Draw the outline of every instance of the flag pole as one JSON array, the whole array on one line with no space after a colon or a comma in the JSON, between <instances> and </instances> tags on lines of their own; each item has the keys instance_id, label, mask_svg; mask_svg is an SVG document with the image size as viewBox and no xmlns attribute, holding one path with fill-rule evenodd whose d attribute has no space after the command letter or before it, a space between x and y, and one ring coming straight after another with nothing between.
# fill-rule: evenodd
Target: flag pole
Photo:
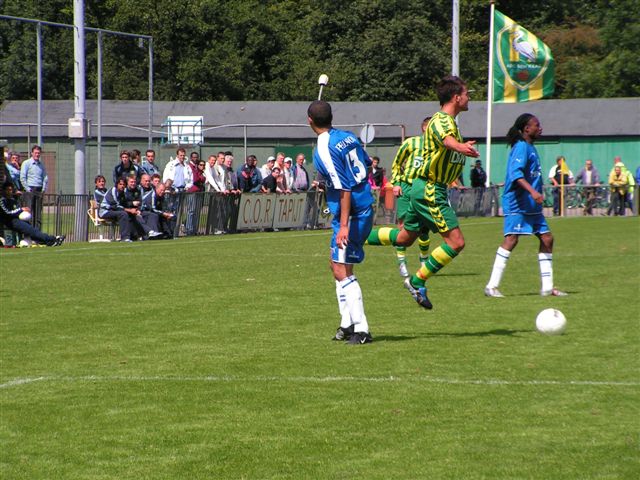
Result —
<instances>
[{"instance_id":1,"label":"flag pole","mask_svg":"<svg viewBox=\"0 0 640 480\"><path fill-rule=\"evenodd\" d=\"M491 183L491 137L492 115L493 91L494 86L493 81L494 44L494 20L495 0L490 0L490 30L488 79L487 98L487 114L486 147L486 171L487 173L486 186L489 187Z\"/></svg>"}]
</instances>

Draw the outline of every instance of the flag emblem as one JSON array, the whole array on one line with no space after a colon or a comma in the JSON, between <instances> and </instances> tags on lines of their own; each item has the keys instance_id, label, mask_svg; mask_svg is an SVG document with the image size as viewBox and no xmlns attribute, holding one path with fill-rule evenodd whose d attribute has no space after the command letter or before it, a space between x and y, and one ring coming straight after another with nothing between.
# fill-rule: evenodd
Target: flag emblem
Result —
<instances>
[{"instance_id":1,"label":"flag emblem","mask_svg":"<svg viewBox=\"0 0 640 480\"><path fill-rule=\"evenodd\" d=\"M533 34L500 12L495 11L494 24L495 37L494 88L494 102L513 103L540 99L553 93L554 61L549 48Z\"/></svg>"}]
</instances>

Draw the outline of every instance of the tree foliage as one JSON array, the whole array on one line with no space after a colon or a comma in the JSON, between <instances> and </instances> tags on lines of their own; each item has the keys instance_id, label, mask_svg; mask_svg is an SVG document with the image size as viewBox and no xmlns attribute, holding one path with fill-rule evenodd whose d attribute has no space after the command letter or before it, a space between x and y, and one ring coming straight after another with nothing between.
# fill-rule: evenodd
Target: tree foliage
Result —
<instances>
[{"instance_id":1,"label":"tree foliage","mask_svg":"<svg viewBox=\"0 0 640 480\"><path fill-rule=\"evenodd\" d=\"M328 74L331 80L326 91L331 100L354 101L432 100L434 83L451 70L451 0L327 0L321 3L310 0L107 0L103 2L86 2L85 22L87 26L153 36L155 100L308 100L318 94L316 80L321 72ZM497 3L498 9L541 37L550 47L556 60L556 98L639 96L640 69L631 48L640 36L637 0L542 0L536 3L506 0ZM0 99L35 99L36 83L35 25L0 19ZM139 43L136 39L103 35L103 99L144 99L148 94L148 42ZM460 0L460 73L476 91L474 99L486 98L489 32L489 3L485 0ZM49 99L73 99L73 38L70 30L44 27L44 98ZM1 4L2 14L73 24L73 5L69 0L15 0ZM97 97L97 34L88 31L86 38L88 99Z\"/></svg>"}]
</instances>

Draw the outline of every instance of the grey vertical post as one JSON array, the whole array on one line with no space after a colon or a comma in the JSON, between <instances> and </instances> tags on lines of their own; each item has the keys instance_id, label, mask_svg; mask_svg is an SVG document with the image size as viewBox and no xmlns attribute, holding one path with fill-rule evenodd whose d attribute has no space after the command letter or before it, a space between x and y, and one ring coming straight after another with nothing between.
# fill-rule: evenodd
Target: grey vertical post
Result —
<instances>
[{"instance_id":1,"label":"grey vertical post","mask_svg":"<svg viewBox=\"0 0 640 480\"><path fill-rule=\"evenodd\" d=\"M98 30L97 37L97 173L102 175L102 32Z\"/></svg>"},{"instance_id":2,"label":"grey vertical post","mask_svg":"<svg viewBox=\"0 0 640 480\"><path fill-rule=\"evenodd\" d=\"M452 66L451 71L452 75L459 76L459 0L453 0L452 28Z\"/></svg>"},{"instance_id":3,"label":"grey vertical post","mask_svg":"<svg viewBox=\"0 0 640 480\"><path fill-rule=\"evenodd\" d=\"M87 192L85 177L85 151L86 133L84 124L85 120L86 89L85 82L86 69L85 64L85 38L84 15L84 0L74 0L74 115L74 119L79 120L83 123L81 138L74 138L75 158L75 192L76 196L75 215L75 240L87 240L87 216L86 212L87 202L84 196Z\"/></svg>"},{"instance_id":4,"label":"grey vertical post","mask_svg":"<svg viewBox=\"0 0 640 480\"><path fill-rule=\"evenodd\" d=\"M42 129L42 114L43 108L42 85L43 78L42 71L43 67L42 54L42 26L39 21L37 24L37 49L36 47L37 55L37 144L41 146L43 145ZM29 150L31 146L29 145Z\"/></svg>"},{"instance_id":5,"label":"grey vertical post","mask_svg":"<svg viewBox=\"0 0 640 480\"><path fill-rule=\"evenodd\" d=\"M153 134L152 130L153 126L153 87L154 89L153 80L153 38L148 38L149 46L149 77L148 81L149 85L149 120L148 147L149 149L153 148L152 144L153 140Z\"/></svg>"},{"instance_id":6,"label":"grey vertical post","mask_svg":"<svg viewBox=\"0 0 640 480\"><path fill-rule=\"evenodd\" d=\"M247 137L247 126L246 123L243 127L244 141L244 158L245 160L248 154Z\"/></svg>"}]
</instances>

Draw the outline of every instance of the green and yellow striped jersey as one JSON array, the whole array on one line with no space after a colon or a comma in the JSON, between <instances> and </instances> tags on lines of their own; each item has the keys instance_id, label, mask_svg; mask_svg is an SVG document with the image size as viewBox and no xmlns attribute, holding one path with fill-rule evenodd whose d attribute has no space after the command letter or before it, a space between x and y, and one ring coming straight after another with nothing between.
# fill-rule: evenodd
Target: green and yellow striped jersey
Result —
<instances>
[{"instance_id":1,"label":"green and yellow striped jersey","mask_svg":"<svg viewBox=\"0 0 640 480\"><path fill-rule=\"evenodd\" d=\"M398 186L402 181L411 184L416 176L418 170L422 165L422 153L424 141L424 136L421 135L407 138L401 145L394 159L392 166L392 172L391 183Z\"/></svg>"},{"instance_id":2,"label":"green and yellow striped jersey","mask_svg":"<svg viewBox=\"0 0 640 480\"><path fill-rule=\"evenodd\" d=\"M432 118L429 122L425 134L425 138L423 152L423 163L416 175L431 183L440 183L448 185L459 177L465 164L466 158L463 154L447 149L444 144L445 138L451 135L456 140L462 144L463 140L456 123L453 117L439 110Z\"/></svg>"}]
</instances>

